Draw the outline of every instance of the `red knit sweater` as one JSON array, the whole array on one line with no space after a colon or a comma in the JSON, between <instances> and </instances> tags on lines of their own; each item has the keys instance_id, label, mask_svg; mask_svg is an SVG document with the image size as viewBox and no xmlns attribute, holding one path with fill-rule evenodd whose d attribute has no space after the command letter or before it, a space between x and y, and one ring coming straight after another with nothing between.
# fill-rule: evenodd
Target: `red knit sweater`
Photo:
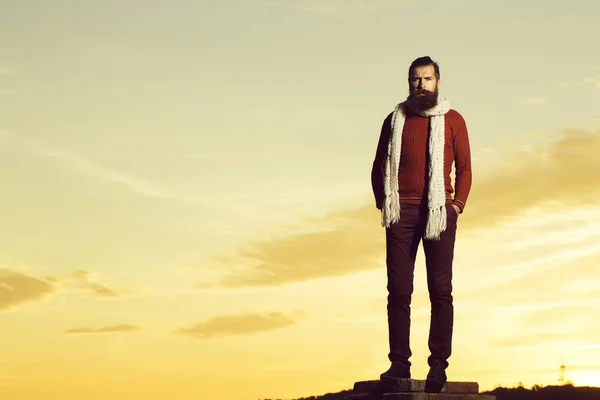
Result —
<instances>
[{"instance_id":1,"label":"red knit sweater","mask_svg":"<svg viewBox=\"0 0 600 400\"><path fill-rule=\"evenodd\" d=\"M399 193L400 203L406 203L419 204L427 201L428 173L428 162L429 118L407 112L403 130L399 171ZM472 182L470 147L465 119L456 111L451 109L445 116L445 129L444 168L446 194L447 202L457 205L462 212L466 205ZM371 174L372 186L377 208L381 209L385 197L384 192L384 183L385 165L389 141L391 133L391 123L392 113L390 113L383 123ZM453 163L455 164L455 180L456 192L454 193L450 175Z\"/></svg>"}]
</instances>

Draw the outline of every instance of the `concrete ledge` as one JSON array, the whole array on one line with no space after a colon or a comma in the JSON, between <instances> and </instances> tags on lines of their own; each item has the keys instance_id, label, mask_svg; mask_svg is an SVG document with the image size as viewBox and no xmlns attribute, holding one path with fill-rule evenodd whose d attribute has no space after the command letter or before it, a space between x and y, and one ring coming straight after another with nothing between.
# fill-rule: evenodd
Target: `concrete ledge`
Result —
<instances>
[{"instance_id":1,"label":"concrete ledge","mask_svg":"<svg viewBox=\"0 0 600 400\"><path fill-rule=\"evenodd\" d=\"M384 394L381 396L381 400L496 400L496 396L491 395L471 394L443 393L392 393L390 394Z\"/></svg>"},{"instance_id":2,"label":"concrete ledge","mask_svg":"<svg viewBox=\"0 0 600 400\"><path fill-rule=\"evenodd\" d=\"M411 393L394 393L378 394L360 393L347 396L346 399L351 400L496 400L496 396L490 395L472 394L450 393L435 393L413 392Z\"/></svg>"},{"instance_id":3,"label":"concrete ledge","mask_svg":"<svg viewBox=\"0 0 600 400\"><path fill-rule=\"evenodd\" d=\"M425 380L407 379L391 380L393 379L384 379L380 380L372 380L355 382L353 390L359 394L376 393L380 394L387 393L412 392L424 392ZM442 389L441 393L479 394L479 386L477 382L468 382L448 381Z\"/></svg>"}]
</instances>

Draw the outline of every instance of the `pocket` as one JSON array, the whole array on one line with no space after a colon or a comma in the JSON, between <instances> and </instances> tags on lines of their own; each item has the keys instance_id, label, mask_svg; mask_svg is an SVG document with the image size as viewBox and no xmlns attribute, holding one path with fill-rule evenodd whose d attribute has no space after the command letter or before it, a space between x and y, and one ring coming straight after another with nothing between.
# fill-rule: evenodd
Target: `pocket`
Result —
<instances>
[{"instance_id":1,"label":"pocket","mask_svg":"<svg viewBox=\"0 0 600 400\"><path fill-rule=\"evenodd\" d=\"M447 213L449 213L454 218L458 218L459 214L457 212L454 208L452 204L447 204Z\"/></svg>"}]
</instances>

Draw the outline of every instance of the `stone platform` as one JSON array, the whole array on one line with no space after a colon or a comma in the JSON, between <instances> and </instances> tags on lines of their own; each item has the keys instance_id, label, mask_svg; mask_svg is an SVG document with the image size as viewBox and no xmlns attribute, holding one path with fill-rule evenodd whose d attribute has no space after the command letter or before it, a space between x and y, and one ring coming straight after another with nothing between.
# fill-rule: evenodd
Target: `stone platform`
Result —
<instances>
[{"instance_id":1,"label":"stone platform","mask_svg":"<svg viewBox=\"0 0 600 400\"><path fill-rule=\"evenodd\" d=\"M346 397L347 400L495 400L496 396L479 394L479 386L477 382L460 382L450 381L445 384L440 393L428 393L424 392L425 380L407 379L400 379L396 380L388 379L380 380L360 381L355 383L353 389L354 393Z\"/></svg>"}]
</instances>

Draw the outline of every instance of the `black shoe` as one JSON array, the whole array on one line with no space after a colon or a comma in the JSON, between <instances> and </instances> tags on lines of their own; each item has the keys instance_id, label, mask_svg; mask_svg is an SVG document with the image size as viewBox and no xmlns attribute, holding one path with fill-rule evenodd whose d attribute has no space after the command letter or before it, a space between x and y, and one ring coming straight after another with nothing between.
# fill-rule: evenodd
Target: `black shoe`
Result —
<instances>
[{"instance_id":1,"label":"black shoe","mask_svg":"<svg viewBox=\"0 0 600 400\"><path fill-rule=\"evenodd\" d=\"M403 364L396 363L392 363L391 367L385 372L380 375L380 379L406 379L410 378L410 367Z\"/></svg>"},{"instance_id":2,"label":"black shoe","mask_svg":"<svg viewBox=\"0 0 600 400\"><path fill-rule=\"evenodd\" d=\"M441 364L435 364L430 367L430 370L427 376L424 391L428 393L440 393L446 383L447 379L444 366Z\"/></svg>"}]
</instances>

